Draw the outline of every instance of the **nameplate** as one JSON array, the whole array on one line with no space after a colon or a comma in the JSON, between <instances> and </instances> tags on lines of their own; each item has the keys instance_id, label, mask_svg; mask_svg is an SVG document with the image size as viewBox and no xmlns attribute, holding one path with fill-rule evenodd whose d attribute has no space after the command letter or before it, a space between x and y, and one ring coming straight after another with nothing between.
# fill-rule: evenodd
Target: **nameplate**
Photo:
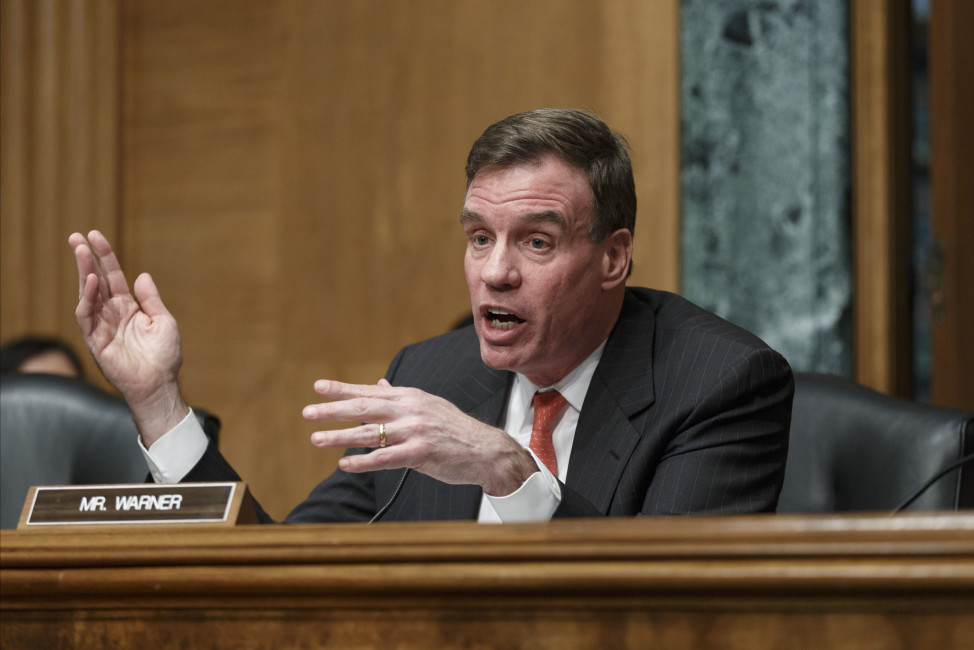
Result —
<instances>
[{"instance_id":1,"label":"nameplate","mask_svg":"<svg viewBox=\"0 0 974 650\"><path fill-rule=\"evenodd\" d=\"M252 500L244 483L220 483L142 484L67 486L34 486L28 492L18 529L42 526L69 525L154 525L191 524L232 525L257 522Z\"/></svg>"}]
</instances>

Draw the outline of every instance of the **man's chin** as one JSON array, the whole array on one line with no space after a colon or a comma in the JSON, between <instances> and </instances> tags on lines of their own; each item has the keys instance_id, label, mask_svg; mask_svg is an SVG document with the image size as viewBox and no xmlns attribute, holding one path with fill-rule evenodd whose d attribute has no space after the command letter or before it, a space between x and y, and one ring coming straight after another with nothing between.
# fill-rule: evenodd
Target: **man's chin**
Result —
<instances>
[{"instance_id":1,"label":"man's chin","mask_svg":"<svg viewBox=\"0 0 974 650\"><path fill-rule=\"evenodd\" d=\"M515 348L508 346L504 346L491 344L481 340L481 358L485 365L495 370L504 370L517 372L521 364L521 356Z\"/></svg>"}]
</instances>

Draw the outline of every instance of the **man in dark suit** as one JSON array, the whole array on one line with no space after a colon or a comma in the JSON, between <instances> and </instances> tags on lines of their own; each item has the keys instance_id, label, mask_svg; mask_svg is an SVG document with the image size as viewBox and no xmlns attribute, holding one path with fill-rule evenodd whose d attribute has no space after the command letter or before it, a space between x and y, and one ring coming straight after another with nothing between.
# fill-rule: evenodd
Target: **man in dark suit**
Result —
<instances>
[{"instance_id":1,"label":"man in dark suit","mask_svg":"<svg viewBox=\"0 0 974 650\"><path fill-rule=\"evenodd\" d=\"M460 220L468 241L464 264L475 325L403 349L379 384L362 386L321 379L314 389L329 401L305 407L304 417L313 421L360 421L361 426L312 434L315 446L348 448L336 471L287 517L289 522L386 520L475 519L482 521L535 521L564 516L761 512L774 510L783 477L793 385L788 363L756 337L670 293L627 287L637 200L625 141L593 115L568 109L545 109L512 116L489 127L473 146L467 164L468 187ZM237 480L236 474L199 431L176 385L181 357L176 325L147 274L136 279L133 298L108 242L98 232L71 235L82 284L77 316L89 346L104 371L129 402L155 480Z\"/></svg>"}]
</instances>

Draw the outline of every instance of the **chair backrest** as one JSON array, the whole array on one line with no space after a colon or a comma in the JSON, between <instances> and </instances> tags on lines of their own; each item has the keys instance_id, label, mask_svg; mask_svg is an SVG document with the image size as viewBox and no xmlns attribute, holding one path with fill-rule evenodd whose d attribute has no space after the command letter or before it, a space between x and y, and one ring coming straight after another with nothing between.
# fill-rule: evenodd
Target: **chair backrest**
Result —
<instances>
[{"instance_id":1,"label":"chair backrest","mask_svg":"<svg viewBox=\"0 0 974 650\"><path fill-rule=\"evenodd\" d=\"M942 469L974 451L974 414L966 411L939 407L887 396L842 377L810 373L797 373L788 458L777 512L891 511ZM974 508L974 466L965 465L936 482L907 509L912 510Z\"/></svg>"},{"instance_id":2,"label":"chair backrest","mask_svg":"<svg viewBox=\"0 0 974 650\"><path fill-rule=\"evenodd\" d=\"M145 482L148 470L136 441L138 433L124 400L82 380L61 376L38 374L15 374L0 377L0 528L16 528L29 487L36 485L71 485ZM194 412L210 439L217 443L220 427L220 421L207 411L194 407Z\"/></svg>"}]
</instances>

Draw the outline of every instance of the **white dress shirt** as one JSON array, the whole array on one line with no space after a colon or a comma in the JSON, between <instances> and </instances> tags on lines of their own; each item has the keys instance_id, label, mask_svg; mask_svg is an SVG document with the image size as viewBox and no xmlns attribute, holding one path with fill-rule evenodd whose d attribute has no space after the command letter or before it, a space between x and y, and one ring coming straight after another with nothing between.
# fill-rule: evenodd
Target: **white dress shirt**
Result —
<instances>
[{"instance_id":1,"label":"white dress shirt","mask_svg":"<svg viewBox=\"0 0 974 650\"><path fill-rule=\"evenodd\" d=\"M597 349L568 375L551 387L538 387L521 374L516 374L507 406L504 430L528 450L533 422L533 396L537 390L557 389L568 401L555 427L552 438L558 466L558 478L563 482L566 476L578 418L584 398L605 345L605 340ZM561 491L557 480L540 460L531 452L540 470L528 478L517 491L507 496L496 497L485 494L482 500L478 521L485 523L545 521L551 518L560 503ZM209 441L191 410L184 419L147 449L142 445L140 437L138 443L156 483L176 483L186 476L202 457Z\"/></svg>"},{"instance_id":2,"label":"white dress shirt","mask_svg":"<svg viewBox=\"0 0 974 650\"><path fill-rule=\"evenodd\" d=\"M535 392L553 389L561 393L568 403L561 413L552 433L552 441L555 453L559 480L565 480L581 407L605 345L605 340L599 347L571 372L551 387L539 387L518 372L515 377L508 402L504 429L525 448L529 449L534 417L533 399ZM504 497L484 495L478 519L481 523L548 521L561 502L561 491L558 482L544 464L531 452L540 471L531 475L517 491Z\"/></svg>"}]
</instances>

